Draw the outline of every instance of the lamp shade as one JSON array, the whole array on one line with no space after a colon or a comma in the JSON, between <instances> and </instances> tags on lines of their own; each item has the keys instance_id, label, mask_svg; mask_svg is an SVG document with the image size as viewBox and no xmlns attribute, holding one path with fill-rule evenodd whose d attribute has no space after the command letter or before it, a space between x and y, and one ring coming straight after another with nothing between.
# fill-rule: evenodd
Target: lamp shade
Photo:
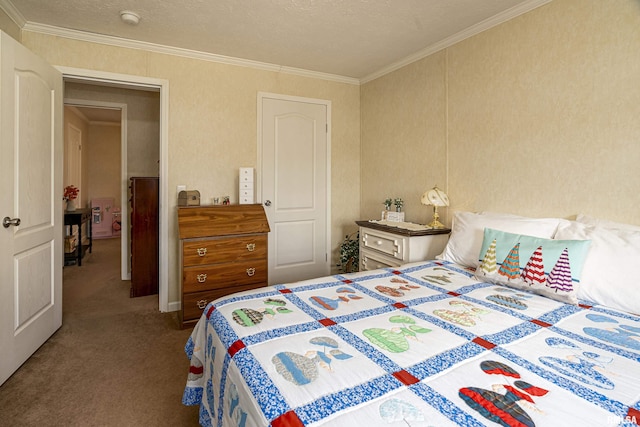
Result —
<instances>
[{"instance_id":1,"label":"lamp shade","mask_svg":"<svg viewBox=\"0 0 640 427\"><path fill-rule=\"evenodd\" d=\"M422 195L421 200L422 205L430 205L440 207L449 206L449 200L447 194L436 186L432 189L427 191Z\"/></svg>"}]
</instances>

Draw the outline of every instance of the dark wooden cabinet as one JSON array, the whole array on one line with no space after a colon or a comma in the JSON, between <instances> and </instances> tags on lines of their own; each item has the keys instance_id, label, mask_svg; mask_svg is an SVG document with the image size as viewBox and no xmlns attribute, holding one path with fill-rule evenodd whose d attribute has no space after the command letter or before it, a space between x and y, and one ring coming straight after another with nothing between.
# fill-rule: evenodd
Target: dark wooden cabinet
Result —
<instances>
[{"instance_id":1,"label":"dark wooden cabinet","mask_svg":"<svg viewBox=\"0 0 640 427\"><path fill-rule=\"evenodd\" d=\"M130 186L131 194L131 287L130 297L136 297L157 294L159 285L159 179L155 177L132 177Z\"/></svg>"}]
</instances>

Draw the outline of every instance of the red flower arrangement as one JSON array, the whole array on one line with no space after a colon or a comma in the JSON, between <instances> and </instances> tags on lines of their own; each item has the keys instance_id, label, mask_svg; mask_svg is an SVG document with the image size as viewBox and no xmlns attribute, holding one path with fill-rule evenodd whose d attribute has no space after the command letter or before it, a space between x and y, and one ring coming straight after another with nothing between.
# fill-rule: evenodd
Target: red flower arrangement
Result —
<instances>
[{"instance_id":1,"label":"red flower arrangement","mask_svg":"<svg viewBox=\"0 0 640 427\"><path fill-rule=\"evenodd\" d=\"M68 185L70 186L65 187L64 191L63 198L65 201L74 200L78 197L79 189L72 185Z\"/></svg>"}]
</instances>

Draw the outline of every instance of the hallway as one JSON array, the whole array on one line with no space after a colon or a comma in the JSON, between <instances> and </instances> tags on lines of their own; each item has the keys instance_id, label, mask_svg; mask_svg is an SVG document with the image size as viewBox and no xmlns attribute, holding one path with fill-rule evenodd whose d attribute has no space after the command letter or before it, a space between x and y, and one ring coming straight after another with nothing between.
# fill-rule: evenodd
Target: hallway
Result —
<instances>
[{"instance_id":1,"label":"hallway","mask_svg":"<svg viewBox=\"0 0 640 427\"><path fill-rule=\"evenodd\" d=\"M198 425L198 409L181 405L182 392L189 364L183 350L191 330L179 330L175 313L158 313L158 295L129 299L130 281L120 281L120 239L104 239L93 241L93 253L85 255L81 268L74 265L63 268L63 325L0 389L0 418L3 424L18 426L65 425L100 426L183 426Z\"/></svg>"}]
</instances>

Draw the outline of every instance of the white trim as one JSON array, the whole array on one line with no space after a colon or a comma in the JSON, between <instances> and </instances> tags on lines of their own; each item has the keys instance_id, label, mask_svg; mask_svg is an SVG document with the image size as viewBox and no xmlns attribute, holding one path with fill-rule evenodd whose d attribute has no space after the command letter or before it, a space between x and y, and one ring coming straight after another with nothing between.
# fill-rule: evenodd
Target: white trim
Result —
<instances>
[{"instance_id":1,"label":"white trim","mask_svg":"<svg viewBox=\"0 0 640 427\"><path fill-rule=\"evenodd\" d=\"M161 90L163 84L168 85L168 80L146 77L116 73L107 72L96 70L92 70L56 65L55 68L62 72L65 81L77 82L86 84L97 83L104 85L137 90L147 90L157 92ZM139 81L132 80L137 78Z\"/></svg>"},{"instance_id":2,"label":"white trim","mask_svg":"<svg viewBox=\"0 0 640 427\"><path fill-rule=\"evenodd\" d=\"M55 66L63 74L63 80L87 83L98 83L133 89L159 91L160 99L160 169L159 182L160 186L159 203L160 226L159 235L160 245L159 252L159 311L168 312L170 305L173 310L179 309L180 302L168 302L168 270L169 262L168 251L169 207L168 198L168 183L169 93L169 84L168 80L138 76L112 73L61 66ZM122 232L126 232L128 227L125 223L128 218L125 210L122 214ZM124 194L128 194L128 176L123 180L125 184ZM122 156L125 161L122 168L126 175L126 156ZM126 126L122 125L122 132L126 132ZM123 209L129 203L125 202Z\"/></svg>"},{"instance_id":3,"label":"white trim","mask_svg":"<svg viewBox=\"0 0 640 427\"><path fill-rule=\"evenodd\" d=\"M82 195L83 191L82 186L82 167L83 139L85 136L80 128L69 122L67 125L65 141L65 157L64 161L65 167L65 187L68 185L74 185L78 187L78 192L77 197L80 204L82 203ZM77 140L80 145L79 147L70 145L72 140L71 133L73 131L78 136ZM83 242L78 242L79 246Z\"/></svg>"},{"instance_id":4,"label":"white trim","mask_svg":"<svg viewBox=\"0 0 640 427\"><path fill-rule=\"evenodd\" d=\"M326 109L327 130L326 131L326 192L326 222L325 226L326 232L326 251L327 275L331 273L332 250L331 244L332 240L331 215L332 210L331 199L331 132L332 128L331 119L332 101L320 99L287 95L265 92L258 92L257 97L257 152L256 183L256 193L257 203L262 203L262 150L262 119L263 109L262 105L264 99L272 99L306 103L324 105Z\"/></svg>"},{"instance_id":5,"label":"white trim","mask_svg":"<svg viewBox=\"0 0 640 427\"><path fill-rule=\"evenodd\" d=\"M9 0L0 0L0 8L24 31L28 31L82 41L126 48L136 49L214 62L302 76L343 83L358 85L363 84L387 74L491 28L546 4L553 0L530 0L519 4L503 12L423 49L362 78L357 78L313 71L274 64L174 47L69 29L26 21Z\"/></svg>"},{"instance_id":6,"label":"white trim","mask_svg":"<svg viewBox=\"0 0 640 427\"><path fill-rule=\"evenodd\" d=\"M359 79L355 78L297 68L216 54L146 42L99 34L69 29L31 22L28 22L22 27L23 31L28 31L76 40L126 48L143 50L157 53L166 54L207 61L251 68L325 80L356 85L360 84Z\"/></svg>"},{"instance_id":7,"label":"white trim","mask_svg":"<svg viewBox=\"0 0 640 427\"><path fill-rule=\"evenodd\" d=\"M464 40L487 30L546 4L553 0L531 0L519 4L499 14L493 16L477 24L463 30L441 41L436 43L385 67L360 79L360 83L363 84L376 79L444 49L452 46Z\"/></svg>"},{"instance_id":8,"label":"white trim","mask_svg":"<svg viewBox=\"0 0 640 427\"><path fill-rule=\"evenodd\" d=\"M92 120L88 122L91 125L100 126L115 127L119 127L121 123L117 122L107 121L98 121Z\"/></svg>"},{"instance_id":9,"label":"white trim","mask_svg":"<svg viewBox=\"0 0 640 427\"><path fill-rule=\"evenodd\" d=\"M167 312L179 311L181 308L181 301L174 301L168 303Z\"/></svg>"},{"instance_id":10,"label":"white trim","mask_svg":"<svg viewBox=\"0 0 640 427\"><path fill-rule=\"evenodd\" d=\"M27 21L18 9L14 6L12 2L8 0L0 0L0 7L7 15L18 27L22 28L26 25Z\"/></svg>"}]
</instances>

